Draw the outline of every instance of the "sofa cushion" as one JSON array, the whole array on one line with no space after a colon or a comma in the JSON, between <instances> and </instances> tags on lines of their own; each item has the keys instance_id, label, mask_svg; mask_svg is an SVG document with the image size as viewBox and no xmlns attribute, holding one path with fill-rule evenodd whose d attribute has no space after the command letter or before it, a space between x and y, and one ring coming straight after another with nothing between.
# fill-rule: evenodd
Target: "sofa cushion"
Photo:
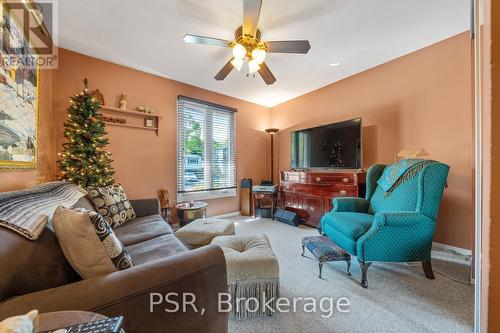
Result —
<instances>
[{"instance_id":1,"label":"sofa cushion","mask_svg":"<svg viewBox=\"0 0 500 333\"><path fill-rule=\"evenodd\" d=\"M135 219L114 229L114 231L119 240L126 246L128 246L139 243L164 235L174 233L168 223L163 220L159 214L147 216L135 218Z\"/></svg>"},{"instance_id":2,"label":"sofa cushion","mask_svg":"<svg viewBox=\"0 0 500 333\"><path fill-rule=\"evenodd\" d=\"M100 214L82 209L67 209L60 206L56 211L53 218L53 226L62 249L66 257L72 266L79 274L83 278L89 278L129 268L134 264L131 258L126 251L122 244L116 237L111 228Z\"/></svg>"},{"instance_id":3,"label":"sofa cushion","mask_svg":"<svg viewBox=\"0 0 500 333\"><path fill-rule=\"evenodd\" d=\"M1 269L0 278L0 302L5 300L11 297L60 286L81 280L77 273L75 272L66 259L61 249L57 239L53 231L47 228L40 234L36 241L31 241L16 233L4 228L0 228L0 265Z\"/></svg>"},{"instance_id":4,"label":"sofa cushion","mask_svg":"<svg viewBox=\"0 0 500 333\"><path fill-rule=\"evenodd\" d=\"M105 219L108 224L113 228L125 223L135 218L136 215L120 183L103 187L95 187L91 186L87 187L88 196L95 208Z\"/></svg>"},{"instance_id":5,"label":"sofa cushion","mask_svg":"<svg viewBox=\"0 0 500 333\"><path fill-rule=\"evenodd\" d=\"M369 214L348 212L333 212L326 214L323 218L322 223L324 224L323 228L325 227L325 223L329 227L340 233L344 236L352 240L356 240L362 235L368 231L372 224L374 216Z\"/></svg>"},{"instance_id":6,"label":"sofa cushion","mask_svg":"<svg viewBox=\"0 0 500 333\"><path fill-rule=\"evenodd\" d=\"M136 265L147 263L159 259L190 251L174 234L166 234L140 243L131 245L126 248Z\"/></svg>"}]
</instances>

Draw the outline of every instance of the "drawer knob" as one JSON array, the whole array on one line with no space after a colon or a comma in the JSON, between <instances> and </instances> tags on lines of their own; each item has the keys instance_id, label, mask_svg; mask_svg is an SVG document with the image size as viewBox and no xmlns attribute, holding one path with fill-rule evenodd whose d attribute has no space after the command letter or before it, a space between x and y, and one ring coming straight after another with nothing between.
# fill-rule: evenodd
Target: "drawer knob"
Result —
<instances>
[{"instance_id":1,"label":"drawer knob","mask_svg":"<svg viewBox=\"0 0 500 333\"><path fill-rule=\"evenodd\" d=\"M347 178L343 178L343 182L345 183L349 182L349 179Z\"/></svg>"},{"instance_id":2,"label":"drawer knob","mask_svg":"<svg viewBox=\"0 0 500 333\"><path fill-rule=\"evenodd\" d=\"M314 212L315 208L312 206L310 206L310 211Z\"/></svg>"},{"instance_id":3,"label":"drawer knob","mask_svg":"<svg viewBox=\"0 0 500 333\"><path fill-rule=\"evenodd\" d=\"M321 177L317 177L316 180L318 182L322 181L321 180Z\"/></svg>"},{"instance_id":4,"label":"drawer knob","mask_svg":"<svg viewBox=\"0 0 500 333\"><path fill-rule=\"evenodd\" d=\"M348 193L344 190L341 190L340 193L343 197L344 196Z\"/></svg>"}]
</instances>

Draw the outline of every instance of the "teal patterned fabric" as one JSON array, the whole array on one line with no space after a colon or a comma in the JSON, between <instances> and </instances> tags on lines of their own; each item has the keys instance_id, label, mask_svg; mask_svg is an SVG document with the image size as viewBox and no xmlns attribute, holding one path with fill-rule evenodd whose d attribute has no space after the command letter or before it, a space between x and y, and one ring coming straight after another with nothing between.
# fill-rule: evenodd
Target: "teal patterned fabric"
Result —
<instances>
[{"instance_id":1,"label":"teal patterned fabric","mask_svg":"<svg viewBox=\"0 0 500 333\"><path fill-rule=\"evenodd\" d=\"M334 207L332 211L324 215L320 223L320 230L342 248L362 261L375 261L400 262L429 260L435 227L435 223L449 170L447 165L433 161L424 166L417 174L393 189L390 195L386 195L384 190L376 183L387 166L381 165L374 165L367 171L367 187L365 199L357 198L337 198L333 200Z\"/></svg>"},{"instance_id":2,"label":"teal patterned fabric","mask_svg":"<svg viewBox=\"0 0 500 333\"><path fill-rule=\"evenodd\" d=\"M371 215L379 212L400 211L415 211L417 206L418 197L418 193L417 189L418 185L418 177L413 177L406 182L395 188L389 196L387 196L385 191L379 186L375 189L375 192L371 198L368 211Z\"/></svg>"},{"instance_id":3,"label":"teal patterned fabric","mask_svg":"<svg viewBox=\"0 0 500 333\"><path fill-rule=\"evenodd\" d=\"M353 212L337 212L334 219L329 222L329 226L345 236L349 237L350 239L357 240L358 238L369 230L373 222L373 215L361 213Z\"/></svg>"},{"instance_id":4,"label":"teal patterned fabric","mask_svg":"<svg viewBox=\"0 0 500 333\"><path fill-rule=\"evenodd\" d=\"M388 166L384 171L381 177L377 180L377 184L386 192L393 188L399 179L419 164L428 163L428 160L412 159L404 159L393 164Z\"/></svg>"},{"instance_id":5,"label":"teal patterned fabric","mask_svg":"<svg viewBox=\"0 0 500 333\"><path fill-rule=\"evenodd\" d=\"M369 203L366 199L360 198L352 198L340 197L333 199L333 212L362 212L366 213L368 211Z\"/></svg>"}]
</instances>

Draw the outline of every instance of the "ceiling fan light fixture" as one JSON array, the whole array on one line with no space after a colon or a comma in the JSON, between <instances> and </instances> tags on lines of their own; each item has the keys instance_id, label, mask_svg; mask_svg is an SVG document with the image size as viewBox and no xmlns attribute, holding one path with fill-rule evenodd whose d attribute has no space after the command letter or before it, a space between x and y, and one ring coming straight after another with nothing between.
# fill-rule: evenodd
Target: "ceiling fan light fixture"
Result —
<instances>
[{"instance_id":1,"label":"ceiling fan light fixture","mask_svg":"<svg viewBox=\"0 0 500 333\"><path fill-rule=\"evenodd\" d=\"M253 59L248 62L249 73L251 74L257 72L260 68L260 66L255 59Z\"/></svg>"},{"instance_id":2,"label":"ceiling fan light fixture","mask_svg":"<svg viewBox=\"0 0 500 333\"><path fill-rule=\"evenodd\" d=\"M266 56L266 52L264 49L260 48L257 48L253 50L251 54L252 55L252 59L256 61L258 65L262 64L264 61Z\"/></svg>"},{"instance_id":3,"label":"ceiling fan light fixture","mask_svg":"<svg viewBox=\"0 0 500 333\"><path fill-rule=\"evenodd\" d=\"M246 48L242 45L237 43L237 44L234 45L232 50L234 59L238 59L243 60L247 53L247 52Z\"/></svg>"},{"instance_id":4,"label":"ceiling fan light fixture","mask_svg":"<svg viewBox=\"0 0 500 333\"><path fill-rule=\"evenodd\" d=\"M241 59L234 58L231 62L231 63L236 70L240 71L243 65L244 61L245 60Z\"/></svg>"}]
</instances>

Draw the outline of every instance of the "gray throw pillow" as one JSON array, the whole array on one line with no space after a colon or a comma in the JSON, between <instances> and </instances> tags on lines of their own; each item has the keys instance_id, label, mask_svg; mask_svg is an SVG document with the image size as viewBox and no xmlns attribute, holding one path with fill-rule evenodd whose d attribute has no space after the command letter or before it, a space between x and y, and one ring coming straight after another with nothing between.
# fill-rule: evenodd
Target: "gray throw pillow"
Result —
<instances>
[{"instance_id":1,"label":"gray throw pillow","mask_svg":"<svg viewBox=\"0 0 500 333\"><path fill-rule=\"evenodd\" d=\"M108 224L113 228L117 227L136 217L136 215L120 183L103 187L95 187L91 186L87 187L88 197L91 201L97 212L102 215Z\"/></svg>"},{"instance_id":2,"label":"gray throw pillow","mask_svg":"<svg viewBox=\"0 0 500 333\"><path fill-rule=\"evenodd\" d=\"M55 233L58 239L65 256L70 264L83 279L110 273L132 267L134 264L132 259L109 225L100 214L83 209L69 209L59 206L56 210L52 221Z\"/></svg>"}]
</instances>

